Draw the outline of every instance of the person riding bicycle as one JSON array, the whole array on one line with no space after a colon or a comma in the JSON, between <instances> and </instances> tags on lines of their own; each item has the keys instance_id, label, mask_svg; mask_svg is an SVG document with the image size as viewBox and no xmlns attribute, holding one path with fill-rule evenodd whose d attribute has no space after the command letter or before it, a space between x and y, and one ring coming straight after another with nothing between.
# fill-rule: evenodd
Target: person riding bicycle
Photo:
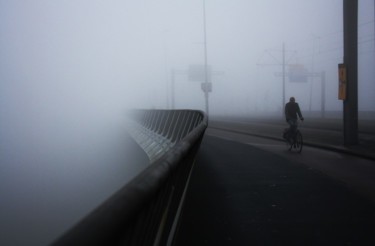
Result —
<instances>
[{"instance_id":1,"label":"person riding bicycle","mask_svg":"<svg viewBox=\"0 0 375 246\"><path fill-rule=\"evenodd\" d=\"M294 97L290 97L290 99L288 103L286 103L285 108L285 114L286 120L289 125L289 127L288 131L284 133L284 138L289 139L296 130L297 128L297 119L298 121L297 114L301 121L304 121L299 105L295 102L295 98Z\"/></svg>"}]
</instances>

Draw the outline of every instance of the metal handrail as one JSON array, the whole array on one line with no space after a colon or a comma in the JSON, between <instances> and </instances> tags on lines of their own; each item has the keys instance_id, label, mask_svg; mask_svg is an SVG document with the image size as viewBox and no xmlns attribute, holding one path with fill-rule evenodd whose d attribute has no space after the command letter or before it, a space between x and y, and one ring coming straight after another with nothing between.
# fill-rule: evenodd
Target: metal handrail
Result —
<instances>
[{"instance_id":1,"label":"metal handrail","mask_svg":"<svg viewBox=\"0 0 375 246\"><path fill-rule=\"evenodd\" d=\"M146 127L146 134L150 134L150 138L157 136L176 140L171 148L162 156L153 162L130 182L61 237L52 244L54 245L138 245L173 245L174 228L178 222L179 212L183 202L184 195L193 166L194 160L208 123L206 115L200 111L186 110L134 110L131 114L134 121L141 127ZM186 122L180 122L182 115ZM153 122L159 117L159 124ZM179 124L179 128L174 127Z\"/></svg>"}]
</instances>

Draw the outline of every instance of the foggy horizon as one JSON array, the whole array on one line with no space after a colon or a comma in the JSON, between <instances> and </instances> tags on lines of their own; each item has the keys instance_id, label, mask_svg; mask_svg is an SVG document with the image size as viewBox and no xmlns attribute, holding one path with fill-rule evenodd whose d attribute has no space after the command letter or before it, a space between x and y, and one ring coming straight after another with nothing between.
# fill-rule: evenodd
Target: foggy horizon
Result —
<instances>
[{"instance_id":1,"label":"foggy horizon","mask_svg":"<svg viewBox=\"0 0 375 246\"><path fill-rule=\"evenodd\" d=\"M72 1L0 1L0 195L11 197L0 209L1 216L7 216L3 223L8 223L37 241L48 231L32 227L36 234L26 228L36 219L45 220L41 228L55 230L47 236L52 237L73 222L69 218L76 219L115 191L140 168L124 167L122 162L126 156L125 150L128 145L122 138L125 134L123 127L125 110L134 108L172 109L172 71L176 71L174 78L175 86L175 108L205 110L204 94L199 81L189 81L188 66L204 64L203 1L144 0L140 1L90 1L86 0ZM309 73L326 73L325 111L342 111L343 103L338 98L338 64L343 62L343 19L342 0L234 0L205 0L208 65L212 68L212 90L209 94L210 115L239 115L247 117L262 115L281 115L284 103L293 95L304 112L321 110L321 82L319 77L308 77L306 81L290 82L287 75L285 101L282 103L282 49L285 44L286 70L291 65L301 66ZM375 114L375 89L374 0L360 0L358 26L358 88L359 110ZM8 209L22 209L23 199L30 200L31 214L16 214L16 220L24 227L19 229ZM59 216L62 225L55 225L51 214ZM84 201L76 206L64 205L77 200ZM59 213L67 207L71 217ZM59 192L70 198L61 199ZM48 205L37 206L38 200ZM22 239L15 234L6 236ZM99 180L94 186L92 181Z\"/></svg>"},{"instance_id":2,"label":"foggy horizon","mask_svg":"<svg viewBox=\"0 0 375 246\"><path fill-rule=\"evenodd\" d=\"M127 108L171 108L171 70L187 71L190 64L204 64L203 27L203 1L183 2L164 1L156 3L150 1L134 2L111 1L107 3L80 1L73 3L35 1L19 3L2 3L1 13L2 51L1 93L2 105L10 109L21 110L43 114L51 110L64 114L73 111L105 112ZM213 91L210 95L210 109L213 114L229 111L249 114L256 111L279 111L281 107L281 77L274 74L281 73L282 45L285 44L287 65L300 64L309 72L326 72L326 110L342 110L342 101L337 99L337 64L343 61L342 5L340 0L322 1L289 1L224 1L206 2L206 19L208 63L218 75L212 75ZM375 100L372 95L375 86L372 82L374 57L374 20L372 2L365 0L359 2L359 110L374 111ZM189 81L187 75L180 74L175 77L175 107L204 109L204 98L199 82ZM304 110L320 110L321 95L319 78L309 77L306 83L286 83L286 98L294 94Z\"/></svg>"}]
</instances>

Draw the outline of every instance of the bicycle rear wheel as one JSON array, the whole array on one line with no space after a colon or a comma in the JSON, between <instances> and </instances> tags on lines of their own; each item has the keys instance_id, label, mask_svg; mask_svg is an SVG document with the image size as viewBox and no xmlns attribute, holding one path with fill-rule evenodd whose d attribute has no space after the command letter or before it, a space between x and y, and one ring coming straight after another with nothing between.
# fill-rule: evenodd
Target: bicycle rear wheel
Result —
<instances>
[{"instance_id":1,"label":"bicycle rear wheel","mask_svg":"<svg viewBox=\"0 0 375 246\"><path fill-rule=\"evenodd\" d=\"M303 138L301 133L298 129L296 133L294 147L296 151L300 153L302 151L303 145Z\"/></svg>"}]
</instances>

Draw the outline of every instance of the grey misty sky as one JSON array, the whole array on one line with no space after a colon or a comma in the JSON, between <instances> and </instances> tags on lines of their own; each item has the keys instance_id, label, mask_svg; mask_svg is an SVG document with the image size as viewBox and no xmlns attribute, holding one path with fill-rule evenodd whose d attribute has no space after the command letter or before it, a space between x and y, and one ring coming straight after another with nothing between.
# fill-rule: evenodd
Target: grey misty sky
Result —
<instances>
[{"instance_id":1,"label":"grey misty sky","mask_svg":"<svg viewBox=\"0 0 375 246\"><path fill-rule=\"evenodd\" d=\"M58 236L81 216L119 187L128 179L139 171L139 166L124 165L127 147L123 116L124 108L165 108L171 106L171 68L185 71L190 64L203 64L203 0L75 0L56 1L50 0L0 0L0 198L5 197L0 204L1 245L44 245ZM210 95L210 113L250 115L263 112L281 115L281 78L273 74L281 71L281 66L257 66L257 63L280 63L282 42L286 44L288 62L301 63L311 71L327 71L327 110L342 110L342 102L337 99L337 64L342 62L342 0L206 0L208 62L220 75L213 76L213 91ZM375 111L374 62L374 0L360 0L360 59L359 104L362 109ZM186 73L176 75L176 107L204 109L204 99L199 82L188 81ZM287 83L286 96L294 95L304 111L311 105L313 109L320 109L320 82L316 79L307 83Z\"/></svg>"},{"instance_id":2,"label":"grey misty sky","mask_svg":"<svg viewBox=\"0 0 375 246\"><path fill-rule=\"evenodd\" d=\"M18 98L31 110L41 113L45 112L46 103L64 112L83 110L116 110L126 107L152 107L161 108L170 106L170 68L185 70L189 64L199 64L203 62L203 1L142 0L136 1L2 1L0 2L1 62L2 99L9 103ZM342 58L341 44L342 18L342 0L258 0L214 1L206 0L208 60L215 70L224 72L223 76L214 77L214 92L210 97L214 110L220 111L219 104L228 104L252 111L264 98L271 97L268 109L277 111L280 94L279 79L272 74L281 71L279 67L258 67L256 63L279 63L281 59L281 46L284 41L287 49L299 51L297 55L291 53L286 55L310 68L327 70L332 84L327 90L336 96L336 67ZM176 106L183 107L203 108L203 98L199 83L188 82L186 76L181 75L177 78L176 95L179 99ZM325 45L336 48L336 53L327 54L332 56L330 61L319 62L318 55L314 66L312 50L324 49ZM341 109L341 102L331 95L329 102L332 109ZM360 5L373 6L372 0L361 0ZM310 90L300 86L302 97ZM313 44L318 36L320 44ZM369 21L374 18L367 13ZM264 50L274 50L267 54ZM301 102L306 107L308 102Z\"/></svg>"}]
</instances>

